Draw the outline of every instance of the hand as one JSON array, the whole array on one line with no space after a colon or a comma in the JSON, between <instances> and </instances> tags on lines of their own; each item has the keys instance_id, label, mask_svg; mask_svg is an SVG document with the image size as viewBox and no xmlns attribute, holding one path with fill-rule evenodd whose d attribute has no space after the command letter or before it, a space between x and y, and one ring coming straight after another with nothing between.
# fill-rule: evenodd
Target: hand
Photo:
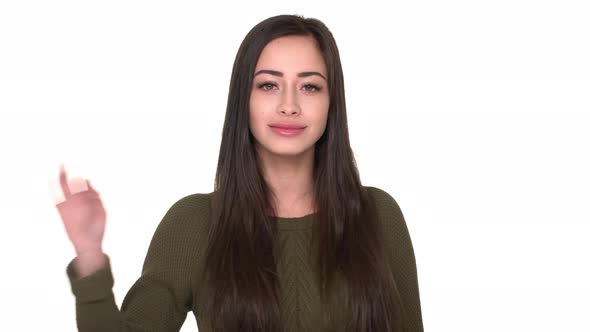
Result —
<instances>
[{"instance_id":1,"label":"hand","mask_svg":"<svg viewBox=\"0 0 590 332\"><path fill-rule=\"evenodd\" d=\"M91 186L89 181L85 180L89 190L71 194L70 187L63 164L60 169L59 180L65 199L65 201L56 205L66 230L68 236L79 256L90 253L102 253L102 242L104 234L106 222L106 213L101 200L97 191Z\"/></svg>"}]
</instances>

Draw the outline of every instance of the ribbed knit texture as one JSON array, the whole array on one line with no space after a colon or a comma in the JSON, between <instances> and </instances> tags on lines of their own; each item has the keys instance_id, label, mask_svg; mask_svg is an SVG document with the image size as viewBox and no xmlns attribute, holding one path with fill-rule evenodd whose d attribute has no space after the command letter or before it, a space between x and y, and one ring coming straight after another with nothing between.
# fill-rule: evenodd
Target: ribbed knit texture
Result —
<instances>
[{"instance_id":1,"label":"ribbed knit texture","mask_svg":"<svg viewBox=\"0 0 590 332\"><path fill-rule=\"evenodd\" d=\"M204 317L203 312L206 291L195 280L202 270L210 212L210 193L189 195L177 201L167 212L158 226L151 241L144 263L141 275L127 293L119 311L112 290L114 281L108 256L107 263L101 270L83 278L78 278L73 268L74 258L67 266L66 271L76 302L76 318L79 332L99 331L104 332L142 331L175 332L179 331L185 320L188 312L193 311L200 332L209 332L210 317ZM286 332L305 331L316 331L320 323L320 305L319 288L313 277L311 249L311 234L315 213L297 218L277 218L278 228L277 248L279 255L277 267L282 292L281 297L283 319ZM374 187L367 187L377 205L384 232L385 248L394 270L394 274L408 318L409 332L419 332L423 330L415 256L407 226L397 202L385 191Z\"/></svg>"}]
</instances>

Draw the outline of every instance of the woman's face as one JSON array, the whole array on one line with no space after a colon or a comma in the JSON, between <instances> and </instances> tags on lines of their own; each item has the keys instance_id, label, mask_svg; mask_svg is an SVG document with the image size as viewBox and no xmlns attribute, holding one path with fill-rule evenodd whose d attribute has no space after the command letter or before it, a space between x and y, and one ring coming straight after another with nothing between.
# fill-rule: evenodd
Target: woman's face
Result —
<instances>
[{"instance_id":1,"label":"woman's face","mask_svg":"<svg viewBox=\"0 0 590 332\"><path fill-rule=\"evenodd\" d=\"M329 93L327 83L327 73L324 59L313 38L306 36L283 36L268 43L263 50L258 60L255 71L249 105L249 122L250 130L256 140L256 148L259 153L289 156L295 156L313 148L315 143L322 135L326 127L329 104ZM273 130L274 125L282 123L296 124L305 128L296 135L285 135L280 133L280 129Z\"/></svg>"}]
</instances>

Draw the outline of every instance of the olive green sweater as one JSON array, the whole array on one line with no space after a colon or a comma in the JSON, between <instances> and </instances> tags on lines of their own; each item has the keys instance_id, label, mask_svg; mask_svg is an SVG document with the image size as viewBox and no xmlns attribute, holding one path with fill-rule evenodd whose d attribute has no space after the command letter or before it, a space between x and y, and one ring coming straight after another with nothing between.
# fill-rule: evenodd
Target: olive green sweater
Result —
<instances>
[{"instance_id":1,"label":"olive green sweater","mask_svg":"<svg viewBox=\"0 0 590 332\"><path fill-rule=\"evenodd\" d=\"M124 297L120 310L117 306L112 289L114 283L108 256L106 265L97 272L82 278L77 277L73 265L75 258L68 264L66 271L76 302L76 314L77 324L79 332L98 331L104 332L145 331L175 332L180 330L189 311L193 312L200 332L209 332L210 317L206 317L201 310L204 306L203 289L191 286L197 272L201 271L206 245L210 208L210 194L193 194L180 199L167 211L154 233L144 263L141 275ZM319 325L320 300L318 288L314 283L312 265L307 256L310 247L312 225L315 213L301 217L293 218L277 218L281 258L277 263L277 270L281 284L285 331L314 331ZM409 332L423 331L415 257L408 229L398 204L387 192L374 187L367 187L377 205L385 236L385 249L394 269L394 275L408 319Z\"/></svg>"}]
</instances>

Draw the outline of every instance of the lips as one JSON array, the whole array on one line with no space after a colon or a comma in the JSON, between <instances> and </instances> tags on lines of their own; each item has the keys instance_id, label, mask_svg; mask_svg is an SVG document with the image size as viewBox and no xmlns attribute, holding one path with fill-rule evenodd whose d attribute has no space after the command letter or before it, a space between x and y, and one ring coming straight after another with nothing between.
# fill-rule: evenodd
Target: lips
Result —
<instances>
[{"instance_id":1,"label":"lips","mask_svg":"<svg viewBox=\"0 0 590 332\"><path fill-rule=\"evenodd\" d=\"M282 136L286 136L288 137L292 136L296 136L302 133L305 129L306 128L286 128L274 127L270 127L273 132Z\"/></svg>"},{"instance_id":2,"label":"lips","mask_svg":"<svg viewBox=\"0 0 590 332\"><path fill-rule=\"evenodd\" d=\"M295 123L287 123L284 122L280 123L275 123L268 125L273 128L292 129L302 129L306 127L306 126L301 124Z\"/></svg>"}]
</instances>

